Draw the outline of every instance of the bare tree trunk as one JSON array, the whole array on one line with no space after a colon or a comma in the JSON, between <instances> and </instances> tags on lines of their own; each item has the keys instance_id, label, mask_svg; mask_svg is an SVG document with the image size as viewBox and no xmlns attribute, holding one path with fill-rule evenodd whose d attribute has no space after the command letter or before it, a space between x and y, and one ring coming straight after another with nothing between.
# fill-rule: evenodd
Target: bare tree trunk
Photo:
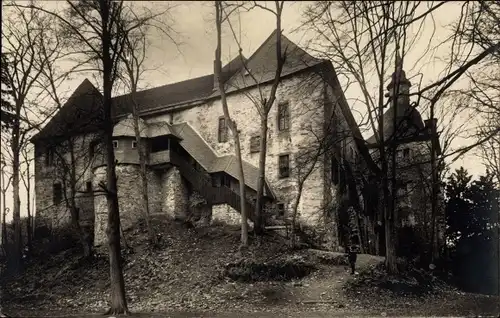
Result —
<instances>
[{"instance_id":1,"label":"bare tree trunk","mask_svg":"<svg viewBox=\"0 0 500 318\"><path fill-rule=\"evenodd\" d=\"M75 145L72 139L68 139L68 145L70 157L69 167L64 161L64 154L57 153L64 170L65 175L63 176L62 180L65 190L63 191L66 205L70 212L71 224L82 246L84 258L90 257L92 252L92 243L81 226L80 221L80 212L77 206L76 201L77 187L76 189L77 181L76 170ZM68 198L66 194L66 182L65 178L69 178L69 191L70 197Z\"/></svg>"},{"instance_id":2,"label":"bare tree trunk","mask_svg":"<svg viewBox=\"0 0 500 318\"><path fill-rule=\"evenodd\" d=\"M260 139L259 169L259 174L257 184L257 194L255 210L255 222L254 227L256 235L261 235L264 231L264 219L262 214L263 200L265 180L265 169L267 149L267 143L268 121L268 115L266 114L265 116L261 116Z\"/></svg>"},{"instance_id":3,"label":"bare tree trunk","mask_svg":"<svg viewBox=\"0 0 500 318\"><path fill-rule=\"evenodd\" d=\"M7 243L7 237L6 220L7 209L5 206L2 212L2 244L5 246ZM4 196L5 198L5 193Z\"/></svg>"},{"instance_id":4,"label":"bare tree trunk","mask_svg":"<svg viewBox=\"0 0 500 318\"><path fill-rule=\"evenodd\" d=\"M238 177L240 194L241 232L241 246L244 247L248 246L248 224L247 222L248 218L246 208L246 196L245 181L242 162L241 149L238 129L236 123L230 118L223 80L221 76L222 71L221 60L221 30L223 19L222 15L223 11L221 2L215 1L216 16L217 44L215 66L215 73L219 91L221 96L221 101L223 109L225 120L231 130L234 139L236 156L238 160Z\"/></svg>"},{"instance_id":5,"label":"bare tree trunk","mask_svg":"<svg viewBox=\"0 0 500 318\"><path fill-rule=\"evenodd\" d=\"M7 210L6 203L6 192L9 186L10 182L10 180L6 185L5 179L4 170L3 172L4 166L2 161L2 165L0 173L1 173L0 178L0 189L2 193L2 200L1 223L1 227L2 231L1 238L2 247L4 248L6 243L7 243L6 228L6 220L5 222Z\"/></svg>"},{"instance_id":6,"label":"bare tree trunk","mask_svg":"<svg viewBox=\"0 0 500 318\"><path fill-rule=\"evenodd\" d=\"M436 156L436 146L437 148L435 137L436 130L435 130L433 118L434 118L434 102L431 102L430 109L431 131L431 263L434 263L439 257L439 253L437 241L436 218L437 206L438 202L437 193L438 181L437 177Z\"/></svg>"},{"instance_id":7,"label":"bare tree trunk","mask_svg":"<svg viewBox=\"0 0 500 318\"><path fill-rule=\"evenodd\" d=\"M139 118L135 95L137 88L134 82L133 74L130 73L132 85L131 98L132 96L132 110L133 114L134 130L139 158L140 166L140 171L142 187L142 201L145 217L147 227L149 236L150 243L155 247L158 243L157 238L151 223L149 207L148 188L147 174L146 161L146 156L145 152L146 148L142 143L141 133L139 129Z\"/></svg>"},{"instance_id":8,"label":"bare tree trunk","mask_svg":"<svg viewBox=\"0 0 500 318\"><path fill-rule=\"evenodd\" d=\"M27 170L26 182L27 184L26 188L27 190L27 244L29 253L33 252L32 251L32 225L31 204L31 182L30 180L31 176L29 170L30 167L28 163Z\"/></svg>"},{"instance_id":9,"label":"bare tree trunk","mask_svg":"<svg viewBox=\"0 0 500 318\"><path fill-rule=\"evenodd\" d=\"M32 239L33 235L32 231L31 198L31 177L32 177L30 169L31 164L30 163L29 154L29 150L24 146L21 152L26 166L25 174L21 174L21 178L26 189L27 193L27 225L26 223L27 231L27 245L29 253L33 252L32 251Z\"/></svg>"},{"instance_id":10,"label":"bare tree trunk","mask_svg":"<svg viewBox=\"0 0 500 318\"><path fill-rule=\"evenodd\" d=\"M110 16L112 3L107 1L101 1L100 6L100 10L102 30L102 67L103 85L104 137L106 153L106 163L107 167L106 171L107 183L106 195L108 211L107 233L108 239L111 288L111 301L110 308L107 314L117 314L128 313L127 303L125 293L125 286L122 268L120 237L120 218L118 200L118 194L113 143L113 124L111 111L112 101L111 97L113 85L113 63L111 55L112 36L107 26L110 22Z\"/></svg>"},{"instance_id":11,"label":"bare tree trunk","mask_svg":"<svg viewBox=\"0 0 500 318\"><path fill-rule=\"evenodd\" d=\"M265 169L267 150L267 142L268 120L269 113L276 99L276 94L279 83L280 83L282 70L286 59L286 49L284 54L282 57L282 45L281 39L282 35L281 22L281 18L284 1L275 1L276 11L272 13L276 16L276 66L274 80L268 97L261 100L261 104L259 108L259 112L261 116L261 127L259 165L259 174L257 184L257 196L255 210L255 223L254 225L256 234L260 235L264 233L264 219L262 214L264 189L265 183ZM247 72L251 73L250 69L246 68ZM260 96L263 96L262 91Z\"/></svg>"},{"instance_id":12,"label":"bare tree trunk","mask_svg":"<svg viewBox=\"0 0 500 318\"><path fill-rule=\"evenodd\" d=\"M384 126L383 122L384 118L383 94L379 94L379 108L380 114L379 118L380 150L382 189L383 197L382 201L385 239L385 263L388 273L397 273L395 247L394 249L393 228L393 219L391 201L388 184L388 162L385 149L385 145ZM379 88L383 91L383 85Z\"/></svg>"},{"instance_id":13,"label":"bare tree trunk","mask_svg":"<svg viewBox=\"0 0 500 318\"><path fill-rule=\"evenodd\" d=\"M291 238L291 242L292 248L296 248L296 244L297 218L298 208L300 201L303 189L303 186L304 182L299 182L298 191L297 190L297 195L294 201L292 211L292 221Z\"/></svg>"},{"instance_id":14,"label":"bare tree trunk","mask_svg":"<svg viewBox=\"0 0 500 318\"><path fill-rule=\"evenodd\" d=\"M234 133L235 150L238 160L238 172L239 186L241 205L241 245L244 247L248 246L248 225L247 220L248 218L246 208L246 194L244 174L242 162L241 149L239 137L239 132L238 132L235 124L234 123L233 135ZM225 113L228 113L228 110L226 108Z\"/></svg>"},{"instance_id":15,"label":"bare tree trunk","mask_svg":"<svg viewBox=\"0 0 500 318\"><path fill-rule=\"evenodd\" d=\"M22 104L16 103L16 114L12 131L12 145L11 145L13 160L12 170L13 175L12 179L13 191L13 211L14 233L14 246L13 255L9 257L12 259L13 273L18 274L21 272L22 240L20 214L20 199L19 195L20 177L20 124L19 115Z\"/></svg>"}]
</instances>

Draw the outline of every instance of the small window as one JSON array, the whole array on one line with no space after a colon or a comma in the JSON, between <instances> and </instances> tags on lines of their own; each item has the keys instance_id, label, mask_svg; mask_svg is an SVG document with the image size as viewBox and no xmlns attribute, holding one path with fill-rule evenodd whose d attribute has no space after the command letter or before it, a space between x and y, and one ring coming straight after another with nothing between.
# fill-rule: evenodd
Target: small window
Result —
<instances>
[{"instance_id":1,"label":"small window","mask_svg":"<svg viewBox=\"0 0 500 318\"><path fill-rule=\"evenodd\" d=\"M132 141L132 148L137 148L137 141Z\"/></svg>"},{"instance_id":2,"label":"small window","mask_svg":"<svg viewBox=\"0 0 500 318\"><path fill-rule=\"evenodd\" d=\"M92 191L92 183L91 181L87 181L86 184L86 191L87 193L91 193Z\"/></svg>"},{"instance_id":3,"label":"small window","mask_svg":"<svg viewBox=\"0 0 500 318\"><path fill-rule=\"evenodd\" d=\"M283 203L278 203L277 206L277 212L278 216L285 216L285 204Z\"/></svg>"},{"instance_id":4,"label":"small window","mask_svg":"<svg viewBox=\"0 0 500 318\"><path fill-rule=\"evenodd\" d=\"M250 153L256 153L260 151L260 136L252 136L250 140Z\"/></svg>"},{"instance_id":5,"label":"small window","mask_svg":"<svg viewBox=\"0 0 500 318\"><path fill-rule=\"evenodd\" d=\"M220 117L219 119L218 128L218 139L219 143L227 142L228 138L228 129L225 118L224 117Z\"/></svg>"},{"instance_id":6,"label":"small window","mask_svg":"<svg viewBox=\"0 0 500 318\"><path fill-rule=\"evenodd\" d=\"M94 141L90 143L89 148L89 155L90 159L93 159L95 155L97 146L98 144L98 142Z\"/></svg>"},{"instance_id":7,"label":"small window","mask_svg":"<svg viewBox=\"0 0 500 318\"><path fill-rule=\"evenodd\" d=\"M116 149L117 149L119 144L118 145L118 140L113 140L113 148Z\"/></svg>"},{"instance_id":8,"label":"small window","mask_svg":"<svg viewBox=\"0 0 500 318\"><path fill-rule=\"evenodd\" d=\"M284 178L289 177L290 173L289 160L289 155L282 155L280 156L279 157L279 176L280 178Z\"/></svg>"},{"instance_id":9,"label":"small window","mask_svg":"<svg viewBox=\"0 0 500 318\"><path fill-rule=\"evenodd\" d=\"M60 203L61 203L63 196L61 183L54 183L53 186L53 204L56 205Z\"/></svg>"},{"instance_id":10,"label":"small window","mask_svg":"<svg viewBox=\"0 0 500 318\"><path fill-rule=\"evenodd\" d=\"M230 189L231 183L230 177L225 174L222 174L221 177L221 185L227 187L229 187Z\"/></svg>"},{"instance_id":11,"label":"small window","mask_svg":"<svg viewBox=\"0 0 500 318\"><path fill-rule=\"evenodd\" d=\"M45 164L48 168L48 166L53 166L54 164L54 150L52 148L48 148L50 149L47 149L45 159Z\"/></svg>"},{"instance_id":12,"label":"small window","mask_svg":"<svg viewBox=\"0 0 500 318\"><path fill-rule=\"evenodd\" d=\"M285 103L278 104L278 130L280 131L284 131L289 130L290 120L290 116L289 103L287 102Z\"/></svg>"},{"instance_id":13,"label":"small window","mask_svg":"<svg viewBox=\"0 0 500 318\"><path fill-rule=\"evenodd\" d=\"M403 151L403 156L404 158L408 158L410 155L410 150L409 148L405 148Z\"/></svg>"}]
</instances>

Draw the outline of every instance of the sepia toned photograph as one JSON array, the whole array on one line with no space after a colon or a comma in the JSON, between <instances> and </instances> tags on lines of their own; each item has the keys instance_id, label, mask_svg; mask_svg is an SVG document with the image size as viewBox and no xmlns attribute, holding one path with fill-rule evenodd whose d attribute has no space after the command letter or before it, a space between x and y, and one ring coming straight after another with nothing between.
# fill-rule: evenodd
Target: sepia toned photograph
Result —
<instances>
[{"instance_id":1,"label":"sepia toned photograph","mask_svg":"<svg viewBox=\"0 0 500 318\"><path fill-rule=\"evenodd\" d=\"M1 75L0 240L0 317L137 318L190 317L195 318L434 317L500 317L500 1L236 1L6 0L2 2Z\"/></svg>"}]
</instances>

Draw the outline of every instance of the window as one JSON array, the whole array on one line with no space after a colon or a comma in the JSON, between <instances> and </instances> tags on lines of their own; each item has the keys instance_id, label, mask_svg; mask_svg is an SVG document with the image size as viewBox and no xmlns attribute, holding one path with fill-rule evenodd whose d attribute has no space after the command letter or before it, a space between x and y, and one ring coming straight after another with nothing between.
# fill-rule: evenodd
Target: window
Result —
<instances>
[{"instance_id":1,"label":"window","mask_svg":"<svg viewBox=\"0 0 500 318\"><path fill-rule=\"evenodd\" d=\"M260 136L252 136L250 140L250 153L255 153L260 151Z\"/></svg>"},{"instance_id":2,"label":"window","mask_svg":"<svg viewBox=\"0 0 500 318\"><path fill-rule=\"evenodd\" d=\"M46 150L45 163L46 167L55 165L54 164L54 150L51 148L50 148Z\"/></svg>"},{"instance_id":3,"label":"window","mask_svg":"<svg viewBox=\"0 0 500 318\"><path fill-rule=\"evenodd\" d=\"M91 181L87 181L86 184L86 191L87 193L91 193L92 191L92 183Z\"/></svg>"},{"instance_id":4,"label":"window","mask_svg":"<svg viewBox=\"0 0 500 318\"><path fill-rule=\"evenodd\" d=\"M409 158L410 154L410 150L409 148L406 148L402 149L398 149L396 152L396 157L399 159L405 159Z\"/></svg>"},{"instance_id":5,"label":"window","mask_svg":"<svg viewBox=\"0 0 500 318\"><path fill-rule=\"evenodd\" d=\"M289 104L287 101L286 103L282 103L278 105L278 130L280 131L284 131L289 130L290 121L290 117Z\"/></svg>"},{"instance_id":6,"label":"window","mask_svg":"<svg viewBox=\"0 0 500 318\"><path fill-rule=\"evenodd\" d=\"M404 150L403 148L403 156L404 158L408 158L410 155L410 150L409 148L405 148Z\"/></svg>"},{"instance_id":7,"label":"window","mask_svg":"<svg viewBox=\"0 0 500 318\"><path fill-rule=\"evenodd\" d=\"M63 193L62 192L62 187L60 183L54 183L53 186L53 204L55 205L59 204L62 200Z\"/></svg>"},{"instance_id":8,"label":"window","mask_svg":"<svg viewBox=\"0 0 500 318\"><path fill-rule=\"evenodd\" d=\"M285 204L283 203L278 203L277 206L277 212L278 216L285 216Z\"/></svg>"},{"instance_id":9,"label":"window","mask_svg":"<svg viewBox=\"0 0 500 318\"><path fill-rule=\"evenodd\" d=\"M331 166L332 172L331 170L332 176L332 181L334 185L338 185L339 181L339 164L336 158L334 156L332 159L332 168Z\"/></svg>"},{"instance_id":10,"label":"window","mask_svg":"<svg viewBox=\"0 0 500 318\"><path fill-rule=\"evenodd\" d=\"M411 206L411 196L413 192L413 187L411 182L400 182L398 186L397 193L398 201L403 205L407 206Z\"/></svg>"},{"instance_id":11,"label":"window","mask_svg":"<svg viewBox=\"0 0 500 318\"><path fill-rule=\"evenodd\" d=\"M282 155L280 156L279 157L279 176L280 178L284 178L289 177L290 173L289 162L289 155Z\"/></svg>"},{"instance_id":12,"label":"window","mask_svg":"<svg viewBox=\"0 0 500 318\"><path fill-rule=\"evenodd\" d=\"M221 176L221 185L227 187L229 187L230 189L231 183L230 177L224 174L222 175Z\"/></svg>"},{"instance_id":13,"label":"window","mask_svg":"<svg viewBox=\"0 0 500 318\"><path fill-rule=\"evenodd\" d=\"M150 139L150 151L153 153L166 150L169 150L172 145L170 139L166 136L161 136ZM178 146L175 143L174 146Z\"/></svg>"},{"instance_id":14,"label":"window","mask_svg":"<svg viewBox=\"0 0 500 318\"><path fill-rule=\"evenodd\" d=\"M113 148L116 149L117 149L119 144L118 145L118 140L113 140Z\"/></svg>"},{"instance_id":15,"label":"window","mask_svg":"<svg viewBox=\"0 0 500 318\"><path fill-rule=\"evenodd\" d=\"M89 155L90 159L93 159L94 158L98 142L94 141L90 143L89 148Z\"/></svg>"},{"instance_id":16,"label":"window","mask_svg":"<svg viewBox=\"0 0 500 318\"><path fill-rule=\"evenodd\" d=\"M218 128L218 139L219 143L227 142L228 138L228 128L224 117L220 117L219 119Z\"/></svg>"},{"instance_id":17,"label":"window","mask_svg":"<svg viewBox=\"0 0 500 318\"><path fill-rule=\"evenodd\" d=\"M137 141L132 141L132 148L137 148Z\"/></svg>"}]
</instances>

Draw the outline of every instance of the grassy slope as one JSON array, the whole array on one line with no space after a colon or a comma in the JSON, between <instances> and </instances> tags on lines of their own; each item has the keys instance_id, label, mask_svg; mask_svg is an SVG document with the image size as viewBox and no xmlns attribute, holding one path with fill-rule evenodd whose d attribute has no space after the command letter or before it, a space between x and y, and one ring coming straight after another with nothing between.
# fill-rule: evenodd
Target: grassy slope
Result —
<instances>
[{"instance_id":1,"label":"grassy slope","mask_svg":"<svg viewBox=\"0 0 500 318\"><path fill-rule=\"evenodd\" d=\"M217 227L190 229L171 221L155 220L156 233L162 233L161 248L151 251L145 242L147 237L143 225L139 224L133 232L125 233L134 253L124 254L126 287L130 310L136 312L183 311L212 312L270 312L301 316L305 312L328 312L335 315L380 314L384 312L390 315L447 315L492 314L500 312L499 298L462 294L452 291L442 291L438 294L414 296L391 293L378 283L381 279L375 270L382 259L374 256L360 255L359 265L366 274L353 278L347 274L340 254L305 250L289 253L284 242L277 237L271 237L259 247L253 244L243 258L238 252L239 238L238 228ZM34 259L23 277L5 283L3 304L7 311L25 313L30 310L40 313L50 311L75 312L100 312L107 307L109 280L108 266L105 258L98 258L91 262L82 263L73 249L53 256ZM247 262L260 264L292 264L296 266L303 264L313 265L316 269L304 278L284 281L264 281L240 282L231 280L224 275L227 263Z\"/></svg>"}]
</instances>

